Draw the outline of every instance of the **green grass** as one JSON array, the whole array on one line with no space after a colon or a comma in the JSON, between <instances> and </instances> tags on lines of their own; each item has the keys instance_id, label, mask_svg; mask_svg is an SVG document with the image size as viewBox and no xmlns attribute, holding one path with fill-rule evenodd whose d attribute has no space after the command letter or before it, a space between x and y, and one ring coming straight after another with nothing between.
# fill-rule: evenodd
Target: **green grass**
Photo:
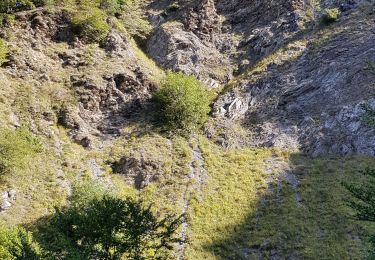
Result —
<instances>
[{"instance_id":1,"label":"green grass","mask_svg":"<svg viewBox=\"0 0 375 260\"><path fill-rule=\"evenodd\" d=\"M273 249L282 257L289 257L294 256L301 259L364 259L367 248L363 234L366 226L351 219L352 211L346 204L348 194L341 181L352 181L359 178L358 170L374 164L372 158L359 157L323 159L324 158L311 159L299 156L292 156L291 161L299 174L303 174L298 190L302 199L300 207L295 202L295 191L289 184L283 183L278 198L274 195L268 195L268 200L260 209L258 213L259 217L257 224L250 228L246 242L248 248L263 248L266 257Z\"/></svg>"},{"instance_id":2,"label":"green grass","mask_svg":"<svg viewBox=\"0 0 375 260\"><path fill-rule=\"evenodd\" d=\"M225 150L211 143L207 139L202 139L200 144L205 160L205 166L208 176L205 184L201 187L202 191L196 193L189 212L189 220L191 224L190 236L190 243L187 249L186 254L187 259L216 259L215 254L207 249L211 244L218 240L225 238L235 231L235 226L239 226L246 221L247 215L255 211L258 198L257 192L265 188L263 165L263 160L272 154L266 150L241 149ZM228 243L219 248L220 251L225 252L226 259L234 259L236 255L234 250L235 246L235 241L227 241Z\"/></svg>"},{"instance_id":3,"label":"green grass","mask_svg":"<svg viewBox=\"0 0 375 260\"><path fill-rule=\"evenodd\" d=\"M0 190L4 191L15 189L17 193L15 202L12 202L12 207L2 214L1 219L8 224L14 224L27 223L36 219L47 212L53 210L54 206L62 205L66 191L57 184L56 175L58 168L56 158L42 146L43 143L41 139L36 137L25 129L14 130L6 129L1 129L0 133L1 173L1 177Z\"/></svg>"},{"instance_id":4,"label":"green grass","mask_svg":"<svg viewBox=\"0 0 375 260\"><path fill-rule=\"evenodd\" d=\"M119 161L122 157L133 158L139 161L143 160L147 162L151 162L157 165L160 165L160 169L157 170L161 172L158 182L153 182L142 190L136 190L131 181L125 180L123 174L113 174L112 179L116 186L120 195L124 197L128 196L137 197L143 200L147 203L153 203L158 210L172 212L177 214L181 214L182 208L176 206L176 200L178 204L182 197L186 184L186 177L189 171L189 166L191 162L191 149L186 139L179 137L175 137L170 140L162 136L155 134L146 135L139 137L133 137L129 139L121 139L116 142L110 152L110 160L114 162Z\"/></svg>"},{"instance_id":5,"label":"green grass","mask_svg":"<svg viewBox=\"0 0 375 260\"><path fill-rule=\"evenodd\" d=\"M7 61L7 57L9 52L9 49L8 49L6 41L0 38L0 66Z\"/></svg>"},{"instance_id":6,"label":"green grass","mask_svg":"<svg viewBox=\"0 0 375 260\"><path fill-rule=\"evenodd\" d=\"M95 159L105 172L105 179L109 178L113 184L113 189L122 196L136 197L153 204L155 211L180 214L182 210L182 198L187 185L196 185L186 180L192 163L192 146L199 146L205 158L204 166L208 176L204 183L194 194L189 211L189 243L186 250L186 259L240 259L245 257L241 250L249 252L250 260L259 249L265 260L276 254L281 259L296 257L300 259L364 259L367 249L364 235L372 226L354 221L349 218L353 213L345 204L348 193L341 185L341 181L355 181L362 177L357 172L367 166L374 166L373 158L361 157L339 158L319 158L313 159L280 151L261 149L224 149L203 138L189 145L189 140L177 136L170 138L152 133L152 127L133 124L124 129L124 136L113 141L113 148L105 147L101 150L89 151L72 142L65 129L56 126L56 121L48 125L41 116L44 111L51 112L63 105L76 106L73 92L63 83L43 83L13 79L0 72L0 80L3 84L0 89L0 120L5 125L9 125L9 114L16 113L23 125L38 133L37 138L24 128L16 131L7 129L0 131L0 146L6 147L3 159L11 166L0 183L0 191L16 189L18 198L12 207L0 215L7 224L23 224L32 223L41 217L54 212L54 207L60 207L65 204L68 193L58 180L57 174L63 172L59 178L72 184L83 179L92 178L92 170L87 164L88 160ZM165 75L136 45L134 40L130 40L135 57L119 61L118 57L106 57L105 51L93 45L84 47L83 54L87 66L79 69L54 67L47 74L64 82L73 74L100 75L122 72L123 67L134 62L141 67L147 67L150 71L150 78L159 82ZM344 23L342 18L339 23L322 29L311 40L309 35L293 42L253 66L243 77L255 77L267 72L268 65L274 63L281 65L299 58L309 43L318 50L333 36L351 28L355 22L367 25L367 20ZM163 173L159 180L138 191L122 174L113 174L107 162L116 162L124 156L139 159L143 158L159 165ZM297 191L287 183L282 183L277 196L267 191L266 179L269 177L265 170L264 160L269 158L274 153L278 161L290 166L301 180ZM56 59L56 53L66 51L69 47L66 43L52 44L42 50L49 58ZM300 193L302 200L300 207L295 202L296 192ZM275 176L285 169L274 167ZM11 43L17 41L15 37L6 40ZM235 134L242 134L234 124ZM198 167L199 163L193 162L194 167Z\"/></svg>"},{"instance_id":7,"label":"green grass","mask_svg":"<svg viewBox=\"0 0 375 260\"><path fill-rule=\"evenodd\" d=\"M359 178L358 170L374 165L373 159L365 157L337 158L326 159L322 158L312 159L297 155L290 155L289 162L291 169L300 177L300 184L297 190L287 183L274 184L273 193L266 189L266 175L262 161L271 155L271 151L246 149L240 150L224 150L203 140L201 145L205 158L209 178L202 188L202 193L197 192L195 201L189 215L191 225L190 236L190 243L186 252L187 259L255 259L260 253L264 259L277 256L282 259L292 258L303 259L362 259L367 255L366 231L370 226L357 222L350 218L353 212L346 204L346 198L349 196L345 188L341 185L342 181L353 181ZM288 163L287 154L274 151L280 162ZM296 192L302 197L301 206L296 201ZM277 170L275 164L275 175L283 171Z\"/></svg>"},{"instance_id":8,"label":"green grass","mask_svg":"<svg viewBox=\"0 0 375 260\"><path fill-rule=\"evenodd\" d=\"M110 174L119 196L138 198L146 203L151 203L158 213L171 212L178 214L182 212L182 198L186 185L197 185L186 180L191 162L197 168L197 163L192 162L191 147L200 147L205 160L204 166L207 176L202 186L195 190L188 213L189 228L188 232L189 240L185 253L186 259L254 259L256 254L262 254L264 260L276 255L283 259L294 256L300 259L363 259L367 253L368 246L365 235L372 226L351 220L352 211L345 203L348 193L342 185L342 181L355 181L362 177L357 171L374 165L372 158L366 157L334 158L310 158L279 150L257 149L225 149L214 144L203 137L191 144L185 138L173 137L170 142L166 137L155 134L136 134L119 139L108 153L112 161L117 161L124 156L152 161L161 165L164 170L162 178L141 190L137 190L120 174ZM296 173L300 182L297 190L284 181L272 183L269 190L267 179L287 171ZM301 204L296 204L296 193L301 195ZM267 166L265 162L274 157L274 162ZM250 252L247 257L242 251Z\"/></svg>"},{"instance_id":9,"label":"green grass","mask_svg":"<svg viewBox=\"0 0 375 260\"><path fill-rule=\"evenodd\" d=\"M61 161L46 148L33 149L35 143L49 144L44 138L33 139L26 133L10 132L13 137L8 137L6 142L20 144L15 146L24 156L25 161L3 180L2 190L13 188L17 189L17 199L15 204L0 217L8 224L31 223L47 213L53 213L53 207L65 205L67 193L56 181L56 171L64 161L68 163L62 169L67 179L72 183L91 177L90 169L86 165L88 158L95 158L101 166L108 160L117 161L124 156L152 161L162 166L163 174L160 179L141 190L136 190L120 173L110 175L116 193L121 197L139 198L147 204L153 204L153 209L159 214L170 212L178 214L182 212L182 198L187 185L197 185L186 181L192 163L197 168L199 164L192 161L192 147L199 147L205 159L204 166L207 176L203 184L195 190L188 212L189 230L189 242L186 249L186 259L253 259L259 252L265 260L276 255L282 259L293 257L300 259L363 259L367 253L366 232L375 227L349 219L353 212L345 203L348 193L341 184L344 181L356 181L363 177L357 171L375 165L373 158L365 157L331 158L309 158L278 150L256 149L225 149L214 144L205 138L190 143L187 139L179 137L167 138L157 134L136 134L116 140L112 148L101 151L87 151L71 142L62 129L57 129L60 133L59 138L64 143ZM270 193L266 179L286 171L291 171L297 174L300 182L297 191L287 182L274 183ZM296 203L296 192L301 195L301 205ZM265 165L269 158L274 158L271 164ZM242 252L250 252L247 257ZM103 168L110 173L110 169Z\"/></svg>"}]
</instances>

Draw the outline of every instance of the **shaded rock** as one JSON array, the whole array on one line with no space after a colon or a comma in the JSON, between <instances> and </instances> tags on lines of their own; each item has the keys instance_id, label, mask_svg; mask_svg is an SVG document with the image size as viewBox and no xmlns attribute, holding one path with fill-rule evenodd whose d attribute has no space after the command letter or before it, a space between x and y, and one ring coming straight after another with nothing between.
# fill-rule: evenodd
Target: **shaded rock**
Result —
<instances>
[{"instance_id":1,"label":"shaded rock","mask_svg":"<svg viewBox=\"0 0 375 260\"><path fill-rule=\"evenodd\" d=\"M128 157L123 157L117 162L112 166L114 172L122 175L126 180L134 185L138 189L142 189L149 185L152 182L158 181L158 180L164 173L163 168L161 163L149 159L141 158L140 159Z\"/></svg>"},{"instance_id":2,"label":"shaded rock","mask_svg":"<svg viewBox=\"0 0 375 260\"><path fill-rule=\"evenodd\" d=\"M72 75L70 79L73 88L77 95L79 103L77 110L73 109L64 109L59 112L58 118L58 122L71 130L70 134L76 141L85 147L91 147L92 143L91 135L105 136L104 135L116 136L120 134L121 129L132 116L134 114L144 109L151 98L151 93L157 89L157 84L149 79L147 75L139 68L135 68L133 72L102 75L101 78Z\"/></svg>"}]
</instances>

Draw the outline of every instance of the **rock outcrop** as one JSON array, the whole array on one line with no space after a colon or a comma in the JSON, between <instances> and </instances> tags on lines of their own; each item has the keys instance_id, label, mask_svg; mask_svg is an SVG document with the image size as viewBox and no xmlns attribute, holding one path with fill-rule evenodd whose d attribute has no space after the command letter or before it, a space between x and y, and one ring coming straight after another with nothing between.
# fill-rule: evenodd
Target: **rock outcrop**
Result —
<instances>
[{"instance_id":1,"label":"rock outcrop","mask_svg":"<svg viewBox=\"0 0 375 260\"><path fill-rule=\"evenodd\" d=\"M160 177L164 174L163 168L161 162L155 161L149 159L141 158L140 159L134 158L122 157L120 161L114 164L113 167L114 172L121 175L127 182L133 184L136 189L142 189L149 185L152 182L158 181Z\"/></svg>"},{"instance_id":2,"label":"rock outcrop","mask_svg":"<svg viewBox=\"0 0 375 260\"><path fill-rule=\"evenodd\" d=\"M373 27L368 22L366 15L358 12L356 18L344 17L336 27L327 28L325 33L318 33L305 38L309 43L306 48L302 48L298 55L293 57L293 49L285 51L290 59L294 57L292 61L285 60L280 62L281 57L275 56L263 70L259 72L255 71L237 82L234 88L217 101L215 110L218 117L227 120L242 117L242 124L253 133L252 144L256 146L273 146L285 148L300 149L305 152L315 155L328 154L375 154L375 142L374 131L361 120L363 113L360 105L367 102L373 105L372 92L373 77L366 67L366 60L375 60L375 49L373 45L375 38Z\"/></svg>"}]
</instances>

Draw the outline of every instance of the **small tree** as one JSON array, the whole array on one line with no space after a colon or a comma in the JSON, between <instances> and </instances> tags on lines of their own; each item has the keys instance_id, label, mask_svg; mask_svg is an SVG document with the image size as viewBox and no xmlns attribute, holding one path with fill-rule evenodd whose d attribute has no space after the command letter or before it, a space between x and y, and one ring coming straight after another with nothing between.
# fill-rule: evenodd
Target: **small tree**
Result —
<instances>
[{"instance_id":1,"label":"small tree","mask_svg":"<svg viewBox=\"0 0 375 260\"><path fill-rule=\"evenodd\" d=\"M366 177L366 181L358 185L350 184L344 184L351 193L355 199L350 201L350 206L356 210L356 216L358 220L362 221L366 221L375 222L375 169L367 169L367 170L360 172ZM373 249L372 256L375 257L375 234L370 235L370 241L373 245Z\"/></svg>"},{"instance_id":2,"label":"small tree","mask_svg":"<svg viewBox=\"0 0 375 260\"><path fill-rule=\"evenodd\" d=\"M171 215L158 219L153 213L150 207L145 207L140 203L129 198L125 199L121 199L109 194L102 194L100 191L95 193L83 194L80 192L73 196L70 206L57 212L50 222L51 227L50 232L54 244L52 250L55 257L63 257L83 259L123 259L160 259L169 254L169 251L173 248L173 244L181 241L174 236L181 223L181 217L177 218ZM56 255L57 248L63 255Z\"/></svg>"},{"instance_id":3,"label":"small tree","mask_svg":"<svg viewBox=\"0 0 375 260\"><path fill-rule=\"evenodd\" d=\"M165 128L169 130L176 130L193 131L203 126L203 124L207 121L210 110L210 105L211 99L210 94L202 85L199 81L192 76L188 76L181 73L168 73L167 77L162 83L161 89L156 92L153 97L157 110L157 117L160 123L162 123Z\"/></svg>"}]
</instances>

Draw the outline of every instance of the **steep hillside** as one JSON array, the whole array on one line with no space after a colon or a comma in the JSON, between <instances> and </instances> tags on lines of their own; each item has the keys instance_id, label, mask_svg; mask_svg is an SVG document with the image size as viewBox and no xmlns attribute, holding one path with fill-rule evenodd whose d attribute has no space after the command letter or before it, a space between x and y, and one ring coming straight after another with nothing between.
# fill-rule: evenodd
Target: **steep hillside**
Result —
<instances>
[{"instance_id":1,"label":"steep hillside","mask_svg":"<svg viewBox=\"0 0 375 260\"><path fill-rule=\"evenodd\" d=\"M38 248L38 259L91 259L72 245L62 233L50 228L54 220L75 203L77 189L84 187L78 197L79 202L102 191L122 199L129 198L140 201L157 216L181 215L181 223L176 232L177 241L162 257L174 259L365 259L371 249L367 237L375 228L372 223L356 221L353 217L355 213L348 205L349 193L342 183L362 181L361 170L375 167L375 131L364 119L364 103L375 109L373 94L374 75L370 68L375 60L375 2L340 0L335 1L283 0L265 1L229 0L151 1L66 1L11 1L0 3L0 139L0 218L4 226L20 225L32 233ZM199 89L202 85L212 108L207 122L202 129L169 129L158 120L166 110L159 110L154 94L165 86L170 70L194 76L183 78ZM178 111L197 113L198 109L186 101ZM142 253L146 259L156 259L157 255L153 250ZM0 231L0 259L7 245L2 240ZM123 254L122 259L139 259ZM201 97L194 92L190 101ZM79 247L84 240L75 242Z\"/></svg>"}]
</instances>

